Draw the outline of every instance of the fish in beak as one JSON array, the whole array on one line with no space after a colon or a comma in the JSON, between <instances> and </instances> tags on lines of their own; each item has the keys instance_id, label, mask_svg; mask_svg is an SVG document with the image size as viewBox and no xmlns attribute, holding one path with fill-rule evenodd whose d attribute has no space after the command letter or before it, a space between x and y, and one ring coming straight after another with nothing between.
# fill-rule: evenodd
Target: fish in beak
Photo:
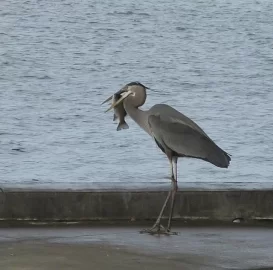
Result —
<instances>
[{"instance_id":1,"label":"fish in beak","mask_svg":"<svg viewBox=\"0 0 273 270\"><path fill-rule=\"evenodd\" d=\"M103 102L100 104L102 105L107 102L113 99L115 95L118 96L119 96L124 92L126 91L127 87L126 88L127 85L121 89L111 96L109 97Z\"/></svg>"},{"instance_id":2,"label":"fish in beak","mask_svg":"<svg viewBox=\"0 0 273 270\"><path fill-rule=\"evenodd\" d=\"M127 113L124 108L123 103L120 103L120 104L114 107L114 116L113 120L115 121L117 118L119 121L117 128L117 131L124 129L128 129L129 127L125 120ZM112 104L119 100L120 99L120 95L114 94L112 100Z\"/></svg>"},{"instance_id":3,"label":"fish in beak","mask_svg":"<svg viewBox=\"0 0 273 270\"><path fill-rule=\"evenodd\" d=\"M129 90L130 91L123 92L120 94L120 98L111 104L111 106L104 112L107 112L113 108L114 108L120 104L122 102L123 102L124 99L130 95L134 93L133 92ZM111 99L114 96L111 96L109 100L109 97L104 103ZM117 94L118 93L114 94L117 95Z\"/></svg>"},{"instance_id":4,"label":"fish in beak","mask_svg":"<svg viewBox=\"0 0 273 270\"><path fill-rule=\"evenodd\" d=\"M101 105L109 101L114 98L114 95L121 96L120 100L119 98L115 103L112 103L111 107L106 111L104 112L107 112L118 105L121 102L127 97L131 94L135 95L134 94L134 93L129 90L130 85L131 86L138 85L143 87L143 88L152 90L152 89L144 85L139 82L133 82L128 84L127 84L117 92L113 95L107 98Z\"/></svg>"},{"instance_id":5,"label":"fish in beak","mask_svg":"<svg viewBox=\"0 0 273 270\"><path fill-rule=\"evenodd\" d=\"M107 112L113 108L114 110L114 116L113 120L115 121L118 117L119 121L119 123L117 127L117 129L118 131L122 129L128 129L129 127L125 120L125 118L127 114L125 110L122 102L127 96L131 94L131 91L128 91L127 85L120 90L111 96L106 99L102 104L111 101L111 105L109 109L106 111L104 112Z\"/></svg>"}]
</instances>

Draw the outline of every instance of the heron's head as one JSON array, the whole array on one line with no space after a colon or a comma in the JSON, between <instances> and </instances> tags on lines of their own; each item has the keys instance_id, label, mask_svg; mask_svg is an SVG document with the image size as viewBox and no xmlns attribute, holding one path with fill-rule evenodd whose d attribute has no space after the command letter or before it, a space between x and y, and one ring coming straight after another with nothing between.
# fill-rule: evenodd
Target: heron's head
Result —
<instances>
[{"instance_id":1,"label":"heron's head","mask_svg":"<svg viewBox=\"0 0 273 270\"><path fill-rule=\"evenodd\" d=\"M146 97L146 89L150 89L149 88L138 82L132 82L127 84L123 87L117 92L114 94L118 94L120 97L116 102L112 104L110 108L106 111L108 111L115 107L122 102L127 101L131 103L129 104L135 107L139 107L141 106L145 103ZM111 98L110 96L108 99L103 102L104 103L110 100Z\"/></svg>"}]
</instances>

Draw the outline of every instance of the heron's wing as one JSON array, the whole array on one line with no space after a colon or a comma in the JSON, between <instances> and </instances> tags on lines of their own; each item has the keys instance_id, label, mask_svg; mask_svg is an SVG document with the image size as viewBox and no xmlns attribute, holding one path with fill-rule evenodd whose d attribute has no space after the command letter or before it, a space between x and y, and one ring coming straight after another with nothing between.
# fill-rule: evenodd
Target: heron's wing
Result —
<instances>
[{"instance_id":1,"label":"heron's wing","mask_svg":"<svg viewBox=\"0 0 273 270\"><path fill-rule=\"evenodd\" d=\"M148 120L150 128L154 137L157 142L162 147L172 151L175 155L181 156L197 158L205 160L217 166L222 167L227 167L229 164L230 158L227 153L220 148L205 134L197 130L186 124L171 118L167 119L161 119L160 115L151 115Z\"/></svg>"},{"instance_id":2,"label":"heron's wing","mask_svg":"<svg viewBox=\"0 0 273 270\"><path fill-rule=\"evenodd\" d=\"M178 111L172 107L166 104L155 104L150 110L150 114L155 115L160 115L160 119L164 121L171 122L178 122L182 124L186 125L196 130L200 133L203 134L208 137L208 136L203 129L199 126L192 120L185 115Z\"/></svg>"}]
</instances>

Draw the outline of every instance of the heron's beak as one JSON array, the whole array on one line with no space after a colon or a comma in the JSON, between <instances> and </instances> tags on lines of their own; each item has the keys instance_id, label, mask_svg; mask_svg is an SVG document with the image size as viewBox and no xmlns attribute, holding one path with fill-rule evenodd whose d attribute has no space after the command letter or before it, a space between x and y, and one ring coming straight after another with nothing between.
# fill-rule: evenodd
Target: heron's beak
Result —
<instances>
[{"instance_id":1,"label":"heron's beak","mask_svg":"<svg viewBox=\"0 0 273 270\"><path fill-rule=\"evenodd\" d=\"M129 90L130 91L128 91L121 93L121 98L111 105L105 112L107 112L118 105L119 104L127 97L132 94L133 94L133 92ZM105 102L109 100L109 98L105 101ZM111 96L110 98L112 98Z\"/></svg>"},{"instance_id":2,"label":"heron's beak","mask_svg":"<svg viewBox=\"0 0 273 270\"><path fill-rule=\"evenodd\" d=\"M118 91L113 95L109 97L103 102L100 104L102 105L107 102L111 100L115 94L120 95L126 91L127 91L125 87L124 87Z\"/></svg>"},{"instance_id":3,"label":"heron's beak","mask_svg":"<svg viewBox=\"0 0 273 270\"><path fill-rule=\"evenodd\" d=\"M108 98L103 102L100 104L102 105L112 99L113 96L111 96Z\"/></svg>"}]
</instances>

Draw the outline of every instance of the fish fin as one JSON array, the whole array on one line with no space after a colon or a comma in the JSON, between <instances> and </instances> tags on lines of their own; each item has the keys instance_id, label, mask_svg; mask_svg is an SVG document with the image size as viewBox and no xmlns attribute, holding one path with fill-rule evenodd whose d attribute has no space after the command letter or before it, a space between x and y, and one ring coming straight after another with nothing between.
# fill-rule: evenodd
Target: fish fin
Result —
<instances>
[{"instance_id":1,"label":"fish fin","mask_svg":"<svg viewBox=\"0 0 273 270\"><path fill-rule=\"evenodd\" d=\"M113 116L113 120L114 122L117 118L116 114L114 114Z\"/></svg>"},{"instance_id":2,"label":"fish fin","mask_svg":"<svg viewBox=\"0 0 273 270\"><path fill-rule=\"evenodd\" d=\"M129 129L129 128L128 124L124 121L123 123L119 123L117 127L117 131L124 129Z\"/></svg>"}]
</instances>

